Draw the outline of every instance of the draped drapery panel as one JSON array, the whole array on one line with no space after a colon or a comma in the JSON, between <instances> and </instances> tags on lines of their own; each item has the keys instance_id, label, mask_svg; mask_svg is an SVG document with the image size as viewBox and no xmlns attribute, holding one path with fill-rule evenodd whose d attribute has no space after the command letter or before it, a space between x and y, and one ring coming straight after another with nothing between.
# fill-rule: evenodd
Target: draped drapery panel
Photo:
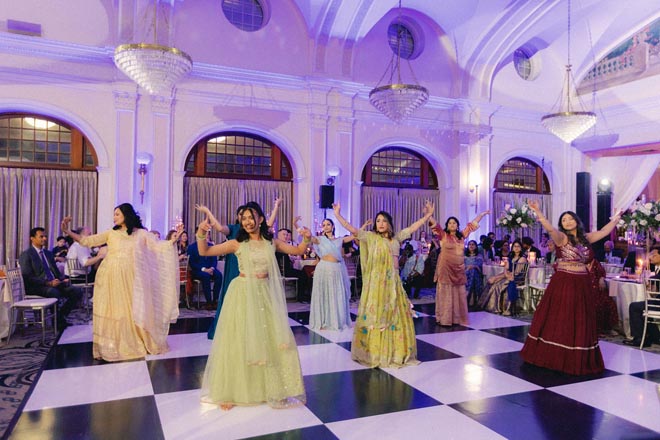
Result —
<instances>
[{"instance_id":1,"label":"draped drapery panel","mask_svg":"<svg viewBox=\"0 0 660 440\"><path fill-rule=\"evenodd\" d=\"M524 193L517 193L496 191L493 196L493 202L490 219L493 231L495 231L496 239L500 239L509 232L504 228L495 226L497 219L501 217L504 211L505 205L520 206L528 201L538 201L541 209L544 215L553 225L556 221L552 216L552 194ZM512 239L524 236L528 236L532 238L537 246L541 241L542 234L544 231L540 223L536 222L531 228L521 228L512 234Z\"/></svg>"},{"instance_id":2,"label":"draped drapery panel","mask_svg":"<svg viewBox=\"0 0 660 440\"><path fill-rule=\"evenodd\" d=\"M377 212L384 211L388 212L393 218L393 228L396 233L404 228L409 226L423 216L423 210L425 202L429 200L435 203L436 213L440 205L441 198L438 190L411 189L397 188L371 187L366 186L362 187L361 206L361 220L352 222L352 225L359 228L366 220L373 220ZM430 232L428 225L424 225L419 231L424 230Z\"/></svg>"},{"instance_id":3,"label":"draped drapery panel","mask_svg":"<svg viewBox=\"0 0 660 440\"><path fill-rule=\"evenodd\" d=\"M96 231L97 207L97 172L91 171L57 170L17 168L0 168L0 194L2 194L0 216L0 264L13 264L23 250L29 247L29 232L32 227L43 226L48 236L48 249L55 245L56 236L61 235L60 224L64 216L72 216L73 227L88 226L92 231ZM108 208L107 216L112 216L111 208Z\"/></svg>"},{"instance_id":4,"label":"draped drapery panel","mask_svg":"<svg viewBox=\"0 0 660 440\"><path fill-rule=\"evenodd\" d=\"M274 226L275 230L285 227L292 230L293 222L292 183L283 181L249 180L228 179L197 177L185 177L184 182L184 207L183 218L187 230L193 234L197 226L203 219L203 215L194 209L196 204L207 206L221 224L233 224L236 220L236 208L250 201L259 202L267 219L270 215L276 198L282 198L277 218Z\"/></svg>"}]
</instances>

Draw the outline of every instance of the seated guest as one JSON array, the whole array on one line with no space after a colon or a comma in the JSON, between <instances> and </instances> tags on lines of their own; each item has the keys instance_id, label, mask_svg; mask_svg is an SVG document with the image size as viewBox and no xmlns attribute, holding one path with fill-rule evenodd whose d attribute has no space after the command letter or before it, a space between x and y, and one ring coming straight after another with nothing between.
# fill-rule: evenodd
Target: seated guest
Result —
<instances>
[{"instance_id":1,"label":"seated guest","mask_svg":"<svg viewBox=\"0 0 660 440\"><path fill-rule=\"evenodd\" d=\"M624 340L625 344L639 347L642 342L642 337L644 330L644 318L643 314L645 307L645 301L632 302L629 306L629 315L631 334L633 339L629 340ZM645 336L643 347L648 347L655 343L660 345L660 332L657 325L651 324L646 327L646 338ZM660 279L660 248L654 247L649 256L649 260L653 273L650 279Z\"/></svg>"},{"instance_id":2,"label":"seated guest","mask_svg":"<svg viewBox=\"0 0 660 440\"><path fill-rule=\"evenodd\" d=\"M622 260L623 254L622 250L614 248L614 243L608 239L603 245L604 249L604 253L602 259L600 259L601 262L613 264L621 264Z\"/></svg>"},{"instance_id":3,"label":"seated guest","mask_svg":"<svg viewBox=\"0 0 660 440\"><path fill-rule=\"evenodd\" d=\"M311 284L312 286L311 279L306 272L294 268L291 259L287 253L276 252L275 256L283 276L288 277L294 277L298 279L297 284L297 301L306 303L310 301ZM287 243L291 233L287 229L283 228L278 231L277 239Z\"/></svg>"},{"instance_id":4,"label":"seated guest","mask_svg":"<svg viewBox=\"0 0 660 440\"><path fill-rule=\"evenodd\" d=\"M552 239L548 239L546 243L548 251L544 257L547 264L554 264L556 260L556 247L554 242Z\"/></svg>"},{"instance_id":5,"label":"seated guest","mask_svg":"<svg viewBox=\"0 0 660 440\"><path fill-rule=\"evenodd\" d=\"M420 250L415 250L412 244L407 244L404 250L405 257L406 259L401 270L401 277L404 289L410 298L412 293L416 299L420 297L419 293L422 285L424 270L424 259L420 254Z\"/></svg>"},{"instance_id":6,"label":"seated guest","mask_svg":"<svg viewBox=\"0 0 660 440\"><path fill-rule=\"evenodd\" d=\"M55 261L60 262L65 262L67 257L68 247L65 236L58 236L56 242L56 246L52 248L52 253Z\"/></svg>"},{"instance_id":7,"label":"seated guest","mask_svg":"<svg viewBox=\"0 0 660 440\"><path fill-rule=\"evenodd\" d=\"M197 241L193 241L187 248L187 254L189 258L188 263L191 270L192 278L200 281L206 300L206 308L209 310L216 310L220 292L222 288L222 273L216 268L218 260L218 256L200 256ZM206 237L210 247L213 243ZM213 288L211 288L211 281L213 281Z\"/></svg>"},{"instance_id":8,"label":"seated guest","mask_svg":"<svg viewBox=\"0 0 660 440\"><path fill-rule=\"evenodd\" d=\"M30 230L30 238L31 246L20 255L19 259L22 275L25 283L26 291L30 294L51 298L57 298L65 301L62 307L58 308L58 327L65 328L67 324L65 318L78 304L82 296L82 292L78 287L70 285L68 278L62 275L57 266L51 252L44 248L47 241L47 236L43 227L35 227Z\"/></svg>"},{"instance_id":9,"label":"seated guest","mask_svg":"<svg viewBox=\"0 0 660 440\"><path fill-rule=\"evenodd\" d=\"M525 255L529 260L529 256L530 252L534 252L536 256L536 258L540 260L542 256L540 249L534 246L534 240L530 237L522 237L521 241L523 249Z\"/></svg>"},{"instance_id":10,"label":"seated guest","mask_svg":"<svg viewBox=\"0 0 660 440\"><path fill-rule=\"evenodd\" d=\"M468 306L475 306L478 304L483 288L483 258L481 253L479 253L476 241L470 239L465 254L465 271L467 280L466 287L468 298ZM484 240L489 240L486 236Z\"/></svg>"},{"instance_id":11,"label":"seated guest","mask_svg":"<svg viewBox=\"0 0 660 440\"><path fill-rule=\"evenodd\" d=\"M57 266L61 273L65 270L66 266L66 262L67 254L69 248L69 244L64 236L58 236L56 242L56 246L52 248L52 253Z\"/></svg>"},{"instance_id":12,"label":"seated guest","mask_svg":"<svg viewBox=\"0 0 660 440\"><path fill-rule=\"evenodd\" d=\"M72 273L67 265L65 269L65 274L72 278L80 278L88 274L88 279L90 282L94 280L98 263L100 263L107 253L107 247L102 247L96 255L97 256L92 256L92 249L83 246L77 242L74 242L69 249L67 256L67 259L76 259L85 269L76 270ZM83 237L87 237L91 235L91 230L87 227L81 227L73 231Z\"/></svg>"},{"instance_id":13,"label":"seated guest","mask_svg":"<svg viewBox=\"0 0 660 440\"><path fill-rule=\"evenodd\" d=\"M479 306L485 310L492 313L498 313L506 315L516 314L515 304L518 298L517 285L524 283L525 275L523 271L523 263L527 262L523 252L520 240L514 240L510 257L503 273L490 277L481 297L479 301Z\"/></svg>"}]
</instances>

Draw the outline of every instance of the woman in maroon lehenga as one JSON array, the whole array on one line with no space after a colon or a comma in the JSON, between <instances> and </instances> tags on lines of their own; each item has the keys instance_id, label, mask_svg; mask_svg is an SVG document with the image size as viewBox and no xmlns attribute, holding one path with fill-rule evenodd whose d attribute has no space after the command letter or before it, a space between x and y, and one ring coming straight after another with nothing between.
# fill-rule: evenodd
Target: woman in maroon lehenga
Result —
<instances>
[{"instance_id":1,"label":"woman in maroon lehenga","mask_svg":"<svg viewBox=\"0 0 660 440\"><path fill-rule=\"evenodd\" d=\"M604 280L606 275L606 271L598 260L594 259L589 270L591 276L592 288L595 293L595 303L596 315L597 331L599 335L607 335L612 334L613 330L618 325L619 320L616 303L613 298L609 296L609 292Z\"/></svg>"},{"instance_id":2,"label":"woman in maroon lehenga","mask_svg":"<svg viewBox=\"0 0 660 440\"><path fill-rule=\"evenodd\" d=\"M582 223L575 213L568 211L562 213L559 219L558 229L554 228L541 212L537 200L528 203L544 228L556 244L557 250L556 270L534 314L530 330L521 353L523 360L528 363L574 375L600 374L605 368L598 343L595 306L595 292L592 285L588 267L594 259L594 254L590 244L609 235L619 221L620 215L616 215L601 230L585 234Z\"/></svg>"}]
</instances>

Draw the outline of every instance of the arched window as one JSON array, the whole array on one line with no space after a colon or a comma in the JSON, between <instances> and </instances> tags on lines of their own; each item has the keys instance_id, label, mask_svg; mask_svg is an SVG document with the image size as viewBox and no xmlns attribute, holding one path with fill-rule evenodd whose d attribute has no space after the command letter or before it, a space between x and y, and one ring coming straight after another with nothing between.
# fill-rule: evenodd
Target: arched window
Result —
<instances>
[{"instance_id":1,"label":"arched window","mask_svg":"<svg viewBox=\"0 0 660 440\"><path fill-rule=\"evenodd\" d=\"M365 166L362 173L363 186L361 192L361 222L371 219L376 212L383 210L393 215L393 227L397 231L415 222L422 214L425 203L430 200L437 206L442 206L443 195L438 190L438 179L432 167L426 158L419 154L402 147L388 147L377 152L370 157ZM429 231L425 224L420 231Z\"/></svg>"},{"instance_id":2,"label":"arched window","mask_svg":"<svg viewBox=\"0 0 660 440\"><path fill-rule=\"evenodd\" d=\"M293 173L289 160L279 147L272 142L260 136L249 133L228 131L213 134L201 140L193 147L186 160L184 184L184 206L183 219L186 225L196 225L202 219L195 208L195 204L202 204L209 207L223 223L232 224L236 221L236 209L250 200L259 203L267 217L273 208L275 199L282 198L277 219L277 227L293 228Z\"/></svg>"},{"instance_id":3,"label":"arched window","mask_svg":"<svg viewBox=\"0 0 660 440\"><path fill-rule=\"evenodd\" d=\"M533 162L520 157L514 157L503 164L496 175L494 188L496 191L550 194L550 186L547 177L542 168Z\"/></svg>"},{"instance_id":4,"label":"arched window","mask_svg":"<svg viewBox=\"0 0 660 440\"><path fill-rule=\"evenodd\" d=\"M223 132L212 135L201 141L193 148L186 161L186 176L200 176L240 179L251 178L249 179L292 181L293 177L290 163L287 158L275 144L259 136L241 132Z\"/></svg>"},{"instance_id":5,"label":"arched window","mask_svg":"<svg viewBox=\"0 0 660 440\"><path fill-rule=\"evenodd\" d=\"M404 148L398 147L389 147L375 153L367 162L362 175L362 180L365 186L374 186L429 189L438 189L438 183L436 175L426 158L418 154Z\"/></svg>"},{"instance_id":6,"label":"arched window","mask_svg":"<svg viewBox=\"0 0 660 440\"><path fill-rule=\"evenodd\" d=\"M12 113L0 115L0 166L60 169L95 170L98 162L94 148L87 138L76 128L52 118L33 114Z\"/></svg>"},{"instance_id":7,"label":"arched window","mask_svg":"<svg viewBox=\"0 0 660 440\"><path fill-rule=\"evenodd\" d=\"M530 236L539 248L543 247L542 233L543 229L538 222L527 228L523 228L510 232L505 228L497 226L497 219L503 217L505 206L518 207L531 200L537 201L546 218L552 218L551 207L552 196L548 179L542 167L531 161L520 157L514 157L505 162L498 171L495 178L492 208L493 215L490 216L491 225L498 239L502 238L506 233L512 234L516 238L523 236Z\"/></svg>"}]
</instances>

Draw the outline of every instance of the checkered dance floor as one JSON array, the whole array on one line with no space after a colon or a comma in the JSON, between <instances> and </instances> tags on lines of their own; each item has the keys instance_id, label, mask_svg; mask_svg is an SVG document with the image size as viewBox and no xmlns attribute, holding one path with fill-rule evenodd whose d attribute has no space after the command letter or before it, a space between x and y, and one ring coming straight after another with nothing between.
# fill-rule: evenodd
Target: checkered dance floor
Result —
<instances>
[{"instance_id":1,"label":"checkered dance floor","mask_svg":"<svg viewBox=\"0 0 660 440\"><path fill-rule=\"evenodd\" d=\"M486 439L583 439L660 438L660 355L602 341L601 346L607 371L595 377L570 377L524 364L518 355L530 324L515 319L482 312L470 313L470 327L442 328L434 324L433 304L416 305L422 317L415 319L420 365L401 369L367 369L350 360L351 332L312 331L307 327L309 312L290 312L290 323L298 344L308 401L305 407L277 411L265 405L221 411L216 406L200 403L200 383L210 346L205 334L212 318L181 319L170 329L170 353L141 360L111 364L92 360L91 326L71 326L63 333L35 387L10 438L18 439L223 439L246 438L286 439Z\"/></svg>"}]
</instances>

